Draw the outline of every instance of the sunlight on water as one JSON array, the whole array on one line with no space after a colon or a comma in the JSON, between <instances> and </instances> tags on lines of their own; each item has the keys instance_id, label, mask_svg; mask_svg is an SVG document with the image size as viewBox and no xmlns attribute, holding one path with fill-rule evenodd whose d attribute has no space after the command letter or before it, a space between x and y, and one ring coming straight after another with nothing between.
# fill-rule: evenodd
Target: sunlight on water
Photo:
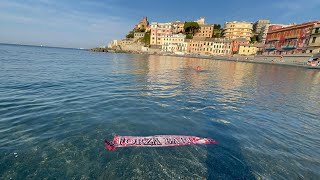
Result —
<instances>
[{"instance_id":1,"label":"sunlight on water","mask_svg":"<svg viewBox=\"0 0 320 180\"><path fill-rule=\"evenodd\" d=\"M320 137L319 106L320 72L315 70L269 65L222 61L147 55L93 53L79 50L5 45L0 45L0 113L0 179L72 179L213 179L282 179L320 179ZM103 141L104 137L111 141L114 135L143 136L158 135L190 135L213 138L219 141L219 145L197 145L181 147L153 148L120 148L113 152L106 151ZM201 66L202 72L195 71L196 66Z\"/></svg>"}]
</instances>

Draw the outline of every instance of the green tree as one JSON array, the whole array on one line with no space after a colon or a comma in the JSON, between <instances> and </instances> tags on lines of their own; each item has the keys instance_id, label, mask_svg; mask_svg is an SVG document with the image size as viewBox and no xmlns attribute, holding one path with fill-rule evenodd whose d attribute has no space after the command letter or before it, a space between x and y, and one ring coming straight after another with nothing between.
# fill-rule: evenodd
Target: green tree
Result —
<instances>
[{"instance_id":1,"label":"green tree","mask_svg":"<svg viewBox=\"0 0 320 180\"><path fill-rule=\"evenodd\" d=\"M148 31L147 33L146 31L144 38L143 36L143 41L145 44L146 45L150 45L150 31Z\"/></svg>"},{"instance_id":2,"label":"green tree","mask_svg":"<svg viewBox=\"0 0 320 180\"><path fill-rule=\"evenodd\" d=\"M221 25L219 24L214 24L214 29L221 29Z\"/></svg>"},{"instance_id":3,"label":"green tree","mask_svg":"<svg viewBox=\"0 0 320 180\"><path fill-rule=\"evenodd\" d=\"M192 36L196 33L195 32L199 30L200 28L199 24L196 22L185 22L184 27L184 29L187 34L191 34Z\"/></svg>"},{"instance_id":4,"label":"green tree","mask_svg":"<svg viewBox=\"0 0 320 180\"><path fill-rule=\"evenodd\" d=\"M258 35L253 35L255 36L251 37L251 43L254 43L258 41L259 39Z\"/></svg>"},{"instance_id":5,"label":"green tree","mask_svg":"<svg viewBox=\"0 0 320 180\"><path fill-rule=\"evenodd\" d=\"M126 36L126 38L134 38L134 31L130 31Z\"/></svg>"},{"instance_id":6,"label":"green tree","mask_svg":"<svg viewBox=\"0 0 320 180\"><path fill-rule=\"evenodd\" d=\"M187 34L186 37L186 39L193 39L193 36L191 34Z\"/></svg>"},{"instance_id":7,"label":"green tree","mask_svg":"<svg viewBox=\"0 0 320 180\"><path fill-rule=\"evenodd\" d=\"M215 38L219 38L223 36L222 31L223 33L222 29L214 29L213 34L214 39Z\"/></svg>"}]
</instances>

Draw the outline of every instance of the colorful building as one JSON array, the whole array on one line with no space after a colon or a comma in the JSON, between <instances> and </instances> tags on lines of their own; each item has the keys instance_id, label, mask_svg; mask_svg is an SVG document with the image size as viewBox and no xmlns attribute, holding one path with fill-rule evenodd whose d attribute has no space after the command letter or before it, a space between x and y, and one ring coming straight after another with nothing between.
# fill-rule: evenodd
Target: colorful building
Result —
<instances>
[{"instance_id":1,"label":"colorful building","mask_svg":"<svg viewBox=\"0 0 320 180\"><path fill-rule=\"evenodd\" d=\"M161 39L162 44L161 51L164 52L175 53L180 54L184 54L187 50L187 42L185 41L186 35L182 34L173 34L168 36L162 37L162 41Z\"/></svg>"},{"instance_id":2,"label":"colorful building","mask_svg":"<svg viewBox=\"0 0 320 180\"><path fill-rule=\"evenodd\" d=\"M173 27L172 23L162 23L152 22L151 24L150 45L152 46L156 46L160 47L162 44L161 40L163 38L161 37L169 36L173 34Z\"/></svg>"},{"instance_id":3,"label":"colorful building","mask_svg":"<svg viewBox=\"0 0 320 180\"><path fill-rule=\"evenodd\" d=\"M197 20L193 22L196 22L200 25L205 25L205 17L201 17Z\"/></svg>"},{"instance_id":4,"label":"colorful building","mask_svg":"<svg viewBox=\"0 0 320 180\"><path fill-rule=\"evenodd\" d=\"M239 46L238 53L236 54L243 55L255 55L257 52L258 48L252 44L240 44Z\"/></svg>"},{"instance_id":5,"label":"colorful building","mask_svg":"<svg viewBox=\"0 0 320 180\"><path fill-rule=\"evenodd\" d=\"M172 22L173 28L173 32L174 34L183 33L184 31L184 25L185 23L184 22L176 21L177 22Z\"/></svg>"},{"instance_id":6,"label":"colorful building","mask_svg":"<svg viewBox=\"0 0 320 180\"><path fill-rule=\"evenodd\" d=\"M194 37L199 37L212 38L214 29L214 25L212 24L203 24L199 25L200 27L200 28L194 35Z\"/></svg>"},{"instance_id":7,"label":"colorful building","mask_svg":"<svg viewBox=\"0 0 320 180\"><path fill-rule=\"evenodd\" d=\"M144 17L143 18L137 25L136 25L134 29L137 30L147 29L147 28L149 25L149 23L146 16Z\"/></svg>"},{"instance_id":8,"label":"colorful building","mask_svg":"<svg viewBox=\"0 0 320 180\"><path fill-rule=\"evenodd\" d=\"M135 32L134 35L134 39L144 38L143 37L145 36L145 32Z\"/></svg>"},{"instance_id":9,"label":"colorful building","mask_svg":"<svg viewBox=\"0 0 320 180\"><path fill-rule=\"evenodd\" d=\"M189 40L188 41L188 46L187 51L188 53L197 54L216 55L228 55L231 53L232 43L230 40L227 40L223 38L194 38Z\"/></svg>"},{"instance_id":10,"label":"colorful building","mask_svg":"<svg viewBox=\"0 0 320 180\"><path fill-rule=\"evenodd\" d=\"M315 21L313 22L309 22L301 24L294 25L287 27L276 29L270 29L272 27L270 27L266 37L265 52L264 54L286 54L305 53L307 49L308 43L310 38L311 32L314 26L320 23L320 21Z\"/></svg>"},{"instance_id":11,"label":"colorful building","mask_svg":"<svg viewBox=\"0 0 320 180\"><path fill-rule=\"evenodd\" d=\"M253 24L248 22L240 22L234 21L232 22L226 22L225 25L223 35L226 39L233 39L231 40L238 38L244 38L248 40L250 40L252 36Z\"/></svg>"},{"instance_id":12,"label":"colorful building","mask_svg":"<svg viewBox=\"0 0 320 180\"><path fill-rule=\"evenodd\" d=\"M237 54L239 49L239 45L242 44L249 44L249 40L248 40L245 38L236 38L238 39L234 39L232 42L232 48L231 53L233 54Z\"/></svg>"},{"instance_id":13,"label":"colorful building","mask_svg":"<svg viewBox=\"0 0 320 180\"><path fill-rule=\"evenodd\" d=\"M285 27L287 27L291 25L277 24L266 24L266 25L262 27L260 33L258 34L259 42L263 43L263 45L266 41L267 34L269 30L269 28L273 30L278 29Z\"/></svg>"},{"instance_id":14,"label":"colorful building","mask_svg":"<svg viewBox=\"0 0 320 180\"><path fill-rule=\"evenodd\" d=\"M311 36L309 40L307 51L307 53L320 53L320 24L316 24L316 26L315 24L312 30L311 35Z\"/></svg>"}]
</instances>

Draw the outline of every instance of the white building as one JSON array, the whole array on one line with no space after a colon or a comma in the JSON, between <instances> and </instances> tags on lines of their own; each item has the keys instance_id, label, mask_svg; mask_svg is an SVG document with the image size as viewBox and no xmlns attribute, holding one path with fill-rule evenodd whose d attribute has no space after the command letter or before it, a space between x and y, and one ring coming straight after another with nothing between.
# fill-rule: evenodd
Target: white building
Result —
<instances>
[{"instance_id":1,"label":"white building","mask_svg":"<svg viewBox=\"0 0 320 180\"><path fill-rule=\"evenodd\" d=\"M109 48L113 48L118 46L119 44L119 40L112 40L108 45L107 47Z\"/></svg>"},{"instance_id":2,"label":"white building","mask_svg":"<svg viewBox=\"0 0 320 180\"><path fill-rule=\"evenodd\" d=\"M161 50L163 52L167 52L179 54L184 54L187 50L187 42L185 41L186 35L182 34L175 34L163 37L162 38L161 43L162 41L161 47L162 45Z\"/></svg>"}]
</instances>

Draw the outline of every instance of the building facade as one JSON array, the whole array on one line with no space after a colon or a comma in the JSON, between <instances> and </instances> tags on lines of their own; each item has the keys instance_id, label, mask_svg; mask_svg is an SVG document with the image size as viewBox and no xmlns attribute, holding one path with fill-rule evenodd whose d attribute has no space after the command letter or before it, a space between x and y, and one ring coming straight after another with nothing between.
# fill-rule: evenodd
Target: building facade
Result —
<instances>
[{"instance_id":1,"label":"building facade","mask_svg":"<svg viewBox=\"0 0 320 180\"><path fill-rule=\"evenodd\" d=\"M175 53L180 52L180 54L184 54L187 50L187 42L185 41L186 35L182 34L173 34L171 35L162 37L161 43L162 42L161 50L162 52Z\"/></svg>"},{"instance_id":2,"label":"building facade","mask_svg":"<svg viewBox=\"0 0 320 180\"><path fill-rule=\"evenodd\" d=\"M193 22L196 22L200 25L205 25L205 17L201 17L197 20Z\"/></svg>"},{"instance_id":3,"label":"building facade","mask_svg":"<svg viewBox=\"0 0 320 180\"><path fill-rule=\"evenodd\" d=\"M320 53L320 24L316 24L316 26L315 24L312 30L311 35L311 36L309 40L307 51L307 53Z\"/></svg>"},{"instance_id":4,"label":"building facade","mask_svg":"<svg viewBox=\"0 0 320 180\"><path fill-rule=\"evenodd\" d=\"M231 22L226 22L225 25L223 35L226 39L228 39L245 38L245 39L250 40L250 39L252 36L253 24L248 22L240 22L235 21Z\"/></svg>"},{"instance_id":5,"label":"building facade","mask_svg":"<svg viewBox=\"0 0 320 180\"><path fill-rule=\"evenodd\" d=\"M173 27L172 23L160 23L155 22L151 23L150 41L150 45L153 46L159 46L159 48L162 44L161 39L162 41L162 37L169 36L173 34Z\"/></svg>"},{"instance_id":6,"label":"building facade","mask_svg":"<svg viewBox=\"0 0 320 180\"><path fill-rule=\"evenodd\" d=\"M275 29L279 29L281 28L290 26L291 25L277 24L266 24L266 25L262 27L260 33L258 34L259 42L264 44L266 41L266 39L268 31L275 30Z\"/></svg>"},{"instance_id":7,"label":"building facade","mask_svg":"<svg viewBox=\"0 0 320 180\"><path fill-rule=\"evenodd\" d=\"M194 38L189 40L188 41L188 45L187 52L189 53L196 54L215 55L228 55L231 53L232 43L230 40L227 40L223 38Z\"/></svg>"},{"instance_id":8,"label":"building facade","mask_svg":"<svg viewBox=\"0 0 320 180\"><path fill-rule=\"evenodd\" d=\"M145 36L145 32L135 32L134 35L134 39L144 38L143 37Z\"/></svg>"},{"instance_id":9,"label":"building facade","mask_svg":"<svg viewBox=\"0 0 320 180\"><path fill-rule=\"evenodd\" d=\"M233 54L237 54L239 49L239 45L242 44L249 44L249 40L248 40L245 38L238 38L233 40L232 41L232 48L231 53Z\"/></svg>"},{"instance_id":10,"label":"building facade","mask_svg":"<svg viewBox=\"0 0 320 180\"><path fill-rule=\"evenodd\" d=\"M258 48L252 44L240 44L238 49L238 53L236 54L243 55L255 55L257 52Z\"/></svg>"},{"instance_id":11,"label":"building facade","mask_svg":"<svg viewBox=\"0 0 320 180\"><path fill-rule=\"evenodd\" d=\"M214 30L214 25L212 24L206 24L208 25L203 24L198 26L200 26L200 28L194 35L194 37L197 37L195 38L199 37L212 38Z\"/></svg>"},{"instance_id":12,"label":"building facade","mask_svg":"<svg viewBox=\"0 0 320 180\"><path fill-rule=\"evenodd\" d=\"M119 44L119 40L112 40L108 45L107 47L110 48L116 48Z\"/></svg>"},{"instance_id":13,"label":"building facade","mask_svg":"<svg viewBox=\"0 0 320 180\"><path fill-rule=\"evenodd\" d=\"M133 44L134 43L134 39L132 38L128 38L124 39L118 42L118 45L122 46L127 45Z\"/></svg>"},{"instance_id":14,"label":"building facade","mask_svg":"<svg viewBox=\"0 0 320 180\"><path fill-rule=\"evenodd\" d=\"M267 34L265 48L265 53L263 54L289 54L304 53L306 52L310 37L312 30L314 26L320 23L320 21L315 21L313 22L309 22L301 24L293 25L288 27L272 30L270 30Z\"/></svg>"},{"instance_id":15,"label":"building facade","mask_svg":"<svg viewBox=\"0 0 320 180\"><path fill-rule=\"evenodd\" d=\"M270 25L270 21L268 20L260 20L256 21L253 25L253 32L257 34L259 34L264 26L268 25L269 23Z\"/></svg>"},{"instance_id":16,"label":"building facade","mask_svg":"<svg viewBox=\"0 0 320 180\"><path fill-rule=\"evenodd\" d=\"M184 31L184 25L185 23L184 22L176 21L177 22L172 22L173 29L173 33L176 34L185 32Z\"/></svg>"}]
</instances>

